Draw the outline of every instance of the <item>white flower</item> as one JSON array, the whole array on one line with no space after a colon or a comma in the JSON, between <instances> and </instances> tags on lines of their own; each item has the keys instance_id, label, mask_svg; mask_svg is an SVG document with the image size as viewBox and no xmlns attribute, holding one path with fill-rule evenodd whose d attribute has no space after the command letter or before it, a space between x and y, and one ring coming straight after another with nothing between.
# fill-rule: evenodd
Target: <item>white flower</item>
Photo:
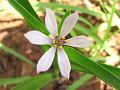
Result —
<instances>
[{"instance_id":1,"label":"white flower","mask_svg":"<svg viewBox=\"0 0 120 90\"><path fill-rule=\"evenodd\" d=\"M63 24L60 35L58 37L58 32L56 19L54 14L53 11L47 8L46 11L45 23L47 28L50 33L51 37L47 36L44 34L40 32L36 31L31 31L27 32L24 36L33 44L41 45L48 44L52 45L52 46L40 59L37 64L37 73L44 71L46 71L51 67L55 54L55 53L57 49L58 59L58 63L60 71L63 77L65 77L69 79L70 69L71 71L71 66L67 55L62 47L62 46L67 45L71 46L76 47L84 48L90 46L91 42L90 41L87 37L83 36L76 36L72 38L66 40L65 38L74 26L78 20L78 12L76 12L67 17L63 23Z\"/></svg>"}]
</instances>

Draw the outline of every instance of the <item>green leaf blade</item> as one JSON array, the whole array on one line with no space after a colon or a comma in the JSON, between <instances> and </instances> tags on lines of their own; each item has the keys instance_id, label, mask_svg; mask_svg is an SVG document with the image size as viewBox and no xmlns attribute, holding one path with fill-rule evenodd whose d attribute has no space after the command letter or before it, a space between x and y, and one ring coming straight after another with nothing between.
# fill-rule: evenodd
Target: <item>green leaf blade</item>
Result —
<instances>
[{"instance_id":1,"label":"green leaf blade","mask_svg":"<svg viewBox=\"0 0 120 90\"><path fill-rule=\"evenodd\" d=\"M111 85L117 89L120 89L120 78L118 77L110 71L104 67L99 64L95 62L94 62L81 54L77 51L74 49L70 47L66 47L68 46L64 47L64 48L68 55L70 59L71 60L76 63L78 64L87 71L90 72L94 73L94 74L103 80L107 83Z\"/></svg>"},{"instance_id":2,"label":"green leaf blade","mask_svg":"<svg viewBox=\"0 0 120 90\"><path fill-rule=\"evenodd\" d=\"M31 24L33 24L31 25L35 27L33 28L35 28L43 33L48 35L49 33L44 25L40 19L38 19L38 15L37 17L35 13L32 12L34 12L33 9L27 8L26 9L26 5L25 2L26 4L27 0L8 0L11 5L18 11L20 12L25 19L26 20ZM27 3L28 6L30 4L28 3ZM21 2L22 1L22 5ZM30 9L30 10L29 11L29 9ZM24 4L23 4L23 3L24 3Z\"/></svg>"},{"instance_id":3,"label":"green leaf blade","mask_svg":"<svg viewBox=\"0 0 120 90\"><path fill-rule=\"evenodd\" d=\"M53 75L48 73L46 74L38 75L21 83L16 86L15 88L11 89L12 90L37 90L37 89L42 87L48 83L53 80L52 76ZM46 79L46 77L47 77L47 78Z\"/></svg>"},{"instance_id":4,"label":"green leaf blade","mask_svg":"<svg viewBox=\"0 0 120 90\"><path fill-rule=\"evenodd\" d=\"M69 86L68 86L67 90L75 90L79 87L86 83L87 81L93 77L93 75L87 74L83 75L85 76L80 77L80 79L79 79L71 85Z\"/></svg>"},{"instance_id":5,"label":"green leaf blade","mask_svg":"<svg viewBox=\"0 0 120 90\"><path fill-rule=\"evenodd\" d=\"M30 78L31 77L25 76L27 77L21 77L9 78L5 79L7 78L3 79L4 78L0 79L0 86L4 85L8 85L15 84L19 83Z\"/></svg>"},{"instance_id":6,"label":"green leaf blade","mask_svg":"<svg viewBox=\"0 0 120 90\"><path fill-rule=\"evenodd\" d=\"M45 3L40 2L36 3L35 7L36 5L40 10L41 6L43 8L47 8L45 7L50 8L56 9L61 8L70 10L70 9L75 11L79 11L81 13L85 13L86 14L95 16L100 17L102 16L101 13L96 12L88 9L76 7L75 6L71 6L62 4L55 3L49 2L51 3Z\"/></svg>"}]
</instances>

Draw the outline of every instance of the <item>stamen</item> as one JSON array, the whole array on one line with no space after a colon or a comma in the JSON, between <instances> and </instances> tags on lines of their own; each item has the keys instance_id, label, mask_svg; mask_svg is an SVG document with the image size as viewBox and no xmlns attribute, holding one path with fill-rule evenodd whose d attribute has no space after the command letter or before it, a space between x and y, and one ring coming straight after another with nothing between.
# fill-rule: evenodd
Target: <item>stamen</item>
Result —
<instances>
[{"instance_id":1,"label":"stamen","mask_svg":"<svg viewBox=\"0 0 120 90\"><path fill-rule=\"evenodd\" d=\"M53 39L55 38L51 35L48 36Z\"/></svg>"},{"instance_id":2,"label":"stamen","mask_svg":"<svg viewBox=\"0 0 120 90\"><path fill-rule=\"evenodd\" d=\"M51 41L54 43L55 43L55 40Z\"/></svg>"},{"instance_id":3,"label":"stamen","mask_svg":"<svg viewBox=\"0 0 120 90\"><path fill-rule=\"evenodd\" d=\"M64 40L65 38L66 37L62 37L60 38Z\"/></svg>"},{"instance_id":4,"label":"stamen","mask_svg":"<svg viewBox=\"0 0 120 90\"><path fill-rule=\"evenodd\" d=\"M53 46L57 48L62 48L62 45L68 41L67 39L66 41L64 37L60 38L56 35L55 37L54 37L50 35L51 38L53 38L52 41Z\"/></svg>"},{"instance_id":5,"label":"stamen","mask_svg":"<svg viewBox=\"0 0 120 90\"><path fill-rule=\"evenodd\" d=\"M55 35L58 36L58 34Z\"/></svg>"},{"instance_id":6,"label":"stamen","mask_svg":"<svg viewBox=\"0 0 120 90\"><path fill-rule=\"evenodd\" d=\"M53 45L53 46L57 48L57 45Z\"/></svg>"},{"instance_id":7,"label":"stamen","mask_svg":"<svg viewBox=\"0 0 120 90\"><path fill-rule=\"evenodd\" d=\"M63 41L68 42L70 40L65 40Z\"/></svg>"},{"instance_id":8,"label":"stamen","mask_svg":"<svg viewBox=\"0 0 120 90\"><path fill-rule=\"evenodd\" d=\"M62 44L62 42L59 42L59 44Z\"/></svg>"},{"instance_id":9,"label":"stamen","mask_svg":"<svg viewBox=\"0 0 120 90\"><path fill-rule=\"evenodd\" d=\"M62 46L57 47L60 48L62 48Z\"/></svg>"}]
</instances>

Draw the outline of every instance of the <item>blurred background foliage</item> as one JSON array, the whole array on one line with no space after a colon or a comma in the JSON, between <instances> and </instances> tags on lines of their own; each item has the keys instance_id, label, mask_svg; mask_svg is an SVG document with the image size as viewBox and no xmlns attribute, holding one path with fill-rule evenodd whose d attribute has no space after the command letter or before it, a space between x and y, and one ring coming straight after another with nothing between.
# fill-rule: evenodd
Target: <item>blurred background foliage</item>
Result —
<instances>
[{"instance_id":1,"label":"blurred background foliage","mask_svg":"<svg viewBox=\"0 0 120 90\"><path fill-rule=\"evenodd\" d=\"M70 80L63 80L63 78L56 79L54 80L51 74L52 73L43 74L36 76L36 70L35 68L37 61L43 53L44 51L39 46L33 45L30 44L23 36L24 33L32 29L32 27L30 28L26 23L23 18L7 1L8 0L0 0L0 90L9 90L13 87L13 90L18 90L22 86L21 90L39 90L38 87L43 89L44 90L79 90L114 90L114 88L108 85L104 82L98 78L92 75L81 72L73 71L72 70ZM45 12L44 8L47 7L53 9L56 14L57 22L61 23L63 17L66 13L67 12L79 11L79 21L76 25L74 29L70 32L70 37L72 36L81 35L85 35L89 37L93 42L92 46L90 48L80 49L77 48L77 50L96 62L97 62L117 67L119 68L120 66L120 11L120 1L118 0L29 0L32 6L44 23L44 18ZM50 72L52 72L54 67L51 67ZM29 87L31 84L33 84L33 88ZM25 83L29 84L25 85ZM58 75L58 72L54 72L57 73ZM32 78L30 77L35 76ZM31 82L32 80L32 83L27 82ZM38 83L35 82L40 82ZM48 82L53 82L51 83Z\"/></svg>"}]
</instances>

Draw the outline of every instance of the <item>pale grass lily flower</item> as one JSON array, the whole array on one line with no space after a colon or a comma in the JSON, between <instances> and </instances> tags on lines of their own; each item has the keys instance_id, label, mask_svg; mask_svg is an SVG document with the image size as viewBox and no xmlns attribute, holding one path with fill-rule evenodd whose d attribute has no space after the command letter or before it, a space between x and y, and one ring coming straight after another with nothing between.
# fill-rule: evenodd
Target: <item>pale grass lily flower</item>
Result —
<instances>
[{"instance_id":1,"label":"pale grass lily flower","mask_svg":"<svg viewBox=\"0 0 120 90\"><path fill-rule=\"evenodd\" d=\"M44 71L47 71L51 66L55 55L56 49L57 51L58 59L58 63L60 71L63 77L64 77L69 79L70 69L71 71L71 66L67 55L62 47L62 46L67 45L69 46L82 48L89 47L91 43L91 41L85 36L76 36L72 38L68 39L65 39L65 38L68 34L73 28L77 22L78 20L78 12L76 12L70 15L64 20L61 31L60 35L58 35L57 22L55 16L55 15L52 10L51 10L47 8L46 11L45 22L47 29L50 33L51 36L47 36L44 34L38 31L30 31L23 35L33 44L41 45L48 44L52 45L52 46L39 60L37 64L37 73Z\"/></svg>"}]
</instances>

